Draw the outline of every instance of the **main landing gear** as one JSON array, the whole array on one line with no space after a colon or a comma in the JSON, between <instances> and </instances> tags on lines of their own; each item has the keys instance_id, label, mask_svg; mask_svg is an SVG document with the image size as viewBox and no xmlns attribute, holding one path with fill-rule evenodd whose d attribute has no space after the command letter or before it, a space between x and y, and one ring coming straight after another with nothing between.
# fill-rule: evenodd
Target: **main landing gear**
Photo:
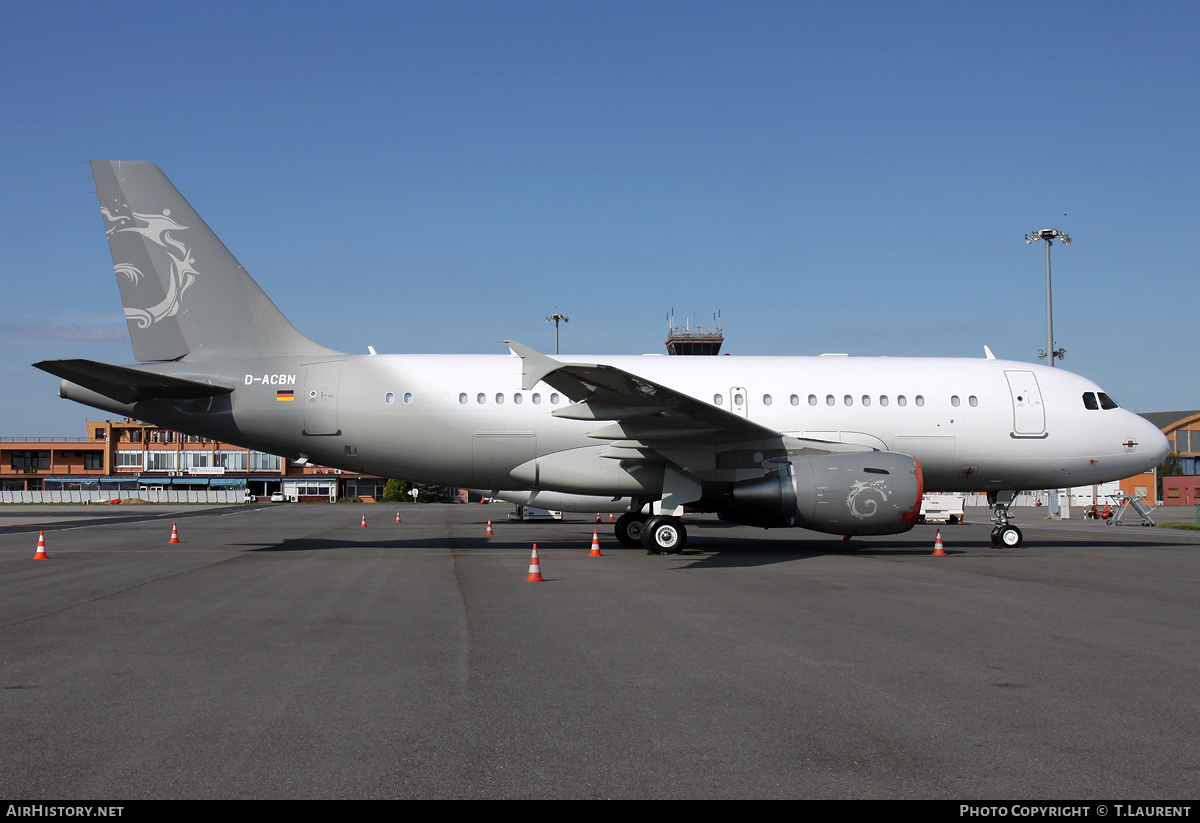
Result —
<instances>
[{"instance_id":1,"label":"main landing gear","mask_svg":"<svg viewBox=\"0 0 1200 823\"><path fill-rule=\"evenodd\" d=\"M687 540L687 532L680 518L666 515L653 515L649 516L631 513L620 516L615 525L616 539L623 545L630 547L642 546L649 554L680 554Z\"/></svg>"},{"instance_id":2,"label":"main landing gear","mask_svg":"<svg viewBox=\"0 0 1200 823\"><path fill-rule=\"evenodd\" d=\"M1018 548L1022 546L1023 536L1021 530L1009 522L1009 508L1015 496L1014 491L987 492L988 501L992 509L992 521L995 525L991 533L991 545L1006 548Z\"/></svg>"}]
</instances>

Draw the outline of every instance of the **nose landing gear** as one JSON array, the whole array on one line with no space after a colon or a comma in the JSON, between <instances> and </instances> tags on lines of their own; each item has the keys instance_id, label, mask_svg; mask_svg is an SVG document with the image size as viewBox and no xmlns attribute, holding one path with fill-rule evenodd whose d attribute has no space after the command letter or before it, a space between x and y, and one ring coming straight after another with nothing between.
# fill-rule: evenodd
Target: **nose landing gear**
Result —
<instances>
[{"instance_id":1,"label":"nose landing gear","mask_svg":"<svg viewBox=\"0 0 1200 823\"><path fill-rule=\"evenodd\" d=\"M1006 548L1020 548L1024 539L1021 530L1009 522L1010 517L1009 509L1016 493L1010 490L987 492L988 502L992 509L992 521L995 525L991 533L991 545Z\"/></svg>"}]
</instances>

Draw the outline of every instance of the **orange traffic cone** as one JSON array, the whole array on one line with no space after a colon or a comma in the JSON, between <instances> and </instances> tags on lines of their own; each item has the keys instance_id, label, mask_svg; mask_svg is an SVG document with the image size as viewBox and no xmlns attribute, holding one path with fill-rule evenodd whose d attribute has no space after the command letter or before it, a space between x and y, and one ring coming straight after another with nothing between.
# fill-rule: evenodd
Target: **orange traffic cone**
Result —
<instances>
[{"instance_id":1,"label":"orange traffic cone","mask_svg":"<svg viewBox=\"0 0 1200 823\"><path fill-rule=\"evenodd\" d=\"M398 510L396 514L396 518L395 522L399 525L402 521L401 520L400 513Z\"/></svg>"},{"instance_id":2,"label":"orange traffic cone","mask_svg":"<svg viewBox=\"0 0 1200 823\"><path fill-rule=\"evenodd\" d=\"M608 518L609 521L613 521L615 518L614 519L614 514L611 512L610 511Z\"/></svg>"},{"instance_id":3,"label":"orange traffic cone","mask_svg":"<svg viewBox=\"0 0 1200 823\"><path fill-rule=\"evenodd\" d=\"M533 544L532 554L528 574L524 582L545 582L541 574L537 550L537 545Z\"/></svg>"},{"instance_id":4,"label":"orange traffic cone","mask_svg":"<svg viewBox=\"0 0 1200 823\"><path fill-rule=\"evenodd\" d=\"M39 531L39 536L37 544L37 549L33 559L48 559L44 537L44 532Z\"/></svg>"},{"instance_id":5,"label":"orange traffic cone","mask_svg":"<svg viewBox=\"0 0 1200 823\"><path fill-rule=\"evenodd\" d=\"M601 514L597 513L595 522L598 524L601 523Z\"/></svg>"},{"instance_id":6,"label":"orange traffic cone","mask_svg":"<svg viewBox=\"0 0 1200 823\"><path fill-rule=\"evenodd\" d=\"M491 518L489 516L488 520L485 535L488 536L494 536L494 532L493 530Z\"/></svg>"},{"instance_id":7,"label":"orange traffic cone","mask_svg":"<svg viewBox=\"0 0 1200 823\"><path fill-rule=\"evenodd\" d=\"M600 546L598 536L598 530L594 530L590 553L588 557L601 557L603 556L600 550Z\"/></svg>"},{"instance_id":8,"label":"orange traffic cone","mask_svg":"<svg viewBox=\"0 0 1200 823\"><path fill-rule=\"evenodd\" d=\"M176 523L173 522L171 536L169 540L169 544L174 544L181 543L178 534Z\"/></svg>"},{"instance_id":9,"label":"orange traffic cone","mask_svg":"<svg viewBox=\"0 0 1200 823\"><path fill-rule=\"evenodd\" d=\"M936 533L935 548L931 556L947 556L943 548L943 544L939 528Z\"/></svg>"}]
</instances>

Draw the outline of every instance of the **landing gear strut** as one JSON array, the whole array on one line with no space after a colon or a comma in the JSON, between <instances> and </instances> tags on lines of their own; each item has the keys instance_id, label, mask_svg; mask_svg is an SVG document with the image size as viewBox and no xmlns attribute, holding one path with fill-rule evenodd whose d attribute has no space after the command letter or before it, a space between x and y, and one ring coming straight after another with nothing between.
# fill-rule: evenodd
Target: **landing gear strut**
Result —
<instances>
[{"instance_id":1,"label":"landing gear strut","mask_svg":"<svg viewBox=\"0 0 1200 823\"><path fill-rule=\"evenodd\" d=\"M991 520L995 525L991 533L991 539L992 545L1007 548L1018 548L1022 546L1023 536L1021 530L1009 522L1010 517L1009 509L1016 493L1007 489L1006 491L988 492L987 498L992 510Z\"/></svg>"}]
</instances>

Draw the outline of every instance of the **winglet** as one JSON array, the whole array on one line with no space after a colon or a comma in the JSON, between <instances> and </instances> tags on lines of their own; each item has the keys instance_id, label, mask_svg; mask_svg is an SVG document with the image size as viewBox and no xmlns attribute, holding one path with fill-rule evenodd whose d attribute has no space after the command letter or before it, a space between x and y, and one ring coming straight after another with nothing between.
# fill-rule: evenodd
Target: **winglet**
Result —
<instances>
[{"instance_id":1,"label":"winglet","mask_svg":"<svg viewBox=\"0 0 1200 823\"><path fill-rule=\"evenodd\" d=\"M984 345L985 359L989 360L996 359L995 356L987 345Z\"/></svg>"},{"instance_id":2,"label":"winglet","mask_svg":"<svg viewBox=\"0 0 1200 823\"><path fill-rule=\"evenodd\" d=\"M563 366L564 364L530 348L514 341L504 341L513 354L521 358L522 362L522 389L526 391L530 390L547 375Z\"/></svg>"}]
</instances>

